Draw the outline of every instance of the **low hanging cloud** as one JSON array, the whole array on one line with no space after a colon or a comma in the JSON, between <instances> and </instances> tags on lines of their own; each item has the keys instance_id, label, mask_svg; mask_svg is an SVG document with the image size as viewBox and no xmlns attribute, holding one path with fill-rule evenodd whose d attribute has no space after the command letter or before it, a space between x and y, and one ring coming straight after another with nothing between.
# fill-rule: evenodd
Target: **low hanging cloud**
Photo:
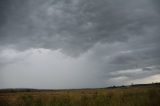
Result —
<instances>
[{"instance_id":1,"label":"low hanging cloud","mask_svg":"<svg viewBox=\"0 0 160 106\"><path fill-rule=\"evenodd\" d=\"M139 81L143 82L148 77L152 79L158 77L152 77L159 74L160 58L160 49L159 44L160 34L160 17L159 0L99 0L101 1L93 0L25 0L1 0L0 3L0 66L0 82L3 87L27 87L44 88L40 84L40 82L46 83L45 88L62 88L95 87L107 86L117 84L127 84L133 82ZM25 83L23 84L20 82L22 79ZM30 80L26 79L31 76ZM160 79L153 79L156 80L160 81ZM33 79L37 77L37 80ZM67 84L71 81L71 84Z\"/></svg>"}]
</instances>

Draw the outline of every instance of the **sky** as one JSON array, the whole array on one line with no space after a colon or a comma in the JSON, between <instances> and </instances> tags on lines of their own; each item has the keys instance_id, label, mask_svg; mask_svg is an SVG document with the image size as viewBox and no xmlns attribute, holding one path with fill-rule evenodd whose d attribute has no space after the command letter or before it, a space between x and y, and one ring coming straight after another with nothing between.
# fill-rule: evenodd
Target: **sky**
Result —
<instances>
[{"instance_id":1,"label":"sky","mask_svg":"<svg viewBox=\"0 0 160 106\"><path fill-rule=\"evenodd\" d=\"M160 5L160 0L0 0L0 88L30 88L53 89L86 88L94 88L111 86L116 85L127 85L141 83L145 83L160 82Z\"/></svg>"}]
</instances>

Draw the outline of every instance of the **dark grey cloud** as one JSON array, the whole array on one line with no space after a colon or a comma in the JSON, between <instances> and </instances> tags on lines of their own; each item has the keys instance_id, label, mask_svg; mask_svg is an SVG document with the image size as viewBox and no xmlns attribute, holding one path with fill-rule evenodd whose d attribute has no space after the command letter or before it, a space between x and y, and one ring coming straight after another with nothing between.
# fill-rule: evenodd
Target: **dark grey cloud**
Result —
<instances>
[{"instance_id":1,"label":"dark grey cloud","mask_svg":"<svg viewBox=\"0 0 160 106\"><path fill-rule=\"evenodd\" d=\"M1 0L0 3L0 15L1 13L0 22L0 29L1 27L2 26L5 24L6 20L6 12L8 8L8 0Z\"/></svg>"},{"instance_id":2,"label":"dark grey cloud","mask_svg":"<svg viewBox=\"0 0 160 106\"><path fill-rule=\"evenodd\" d=\"M6 19L8 19L6 23L3 27L1 33L1 45L10 44L14 45L18 48L22 48L41 47L54 49L61 48L65 52L71 55L71 54L76 55L82 53L90 48L98 42L109 42L109 43L118 41L123 42L127 41L130 36L145 36L145 28L159 27L159 14L156 12L151 4L150 0L131 1L121 0L117 0L113 1L109 0L103 0L99 1L93 0L67 0L69 1L61 0L58 1L54 0L48 0L44 2L43 0L35 1L31 0L25 1L15 0L17 1L10 1L10 5L8 5L8 10L6 11L7 17Z\"/></svg>"},{"instance_id":3,"label":"dark grey cloud","mask_svg":"<svg viewBox=\"0 0 160 106\"><path fill-rule=\"evenodd\" d=\"M158 0L153 0L154 5L155 3L155 7L160 13L160 1Z\"/></svg>"},{"instance_id":4,"label":"dark grey cloud","mask_svg":"<svg viewBox=\"0 0 160 106\"><path fill-rule=\"evenodd\" d=\"M138 67L140 66L141 67L145 65L150 65L159 64L160 62L160 57L159 59L160 55L159 54L160 50L159 52L160 48L158 51L157 49L159 48L154 48L143 50L139 50L135 51L137 50L132 51L129 53L123 53L113 57L113 60L112 58L110 63L116 65L124 66L127 65L125 66L133 65L135 68L135 66Z\"/></svg>"}]
</instances>

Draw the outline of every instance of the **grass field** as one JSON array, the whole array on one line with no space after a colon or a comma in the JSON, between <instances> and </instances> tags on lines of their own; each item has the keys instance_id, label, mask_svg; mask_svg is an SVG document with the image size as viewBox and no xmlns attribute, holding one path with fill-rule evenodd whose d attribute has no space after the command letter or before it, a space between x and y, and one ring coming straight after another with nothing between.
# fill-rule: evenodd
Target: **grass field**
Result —
<instances>
[{"instance_id":1,"label":"grass field","mask_svg":"<svg viewBox=\"0 0 160 106\"><path fill-rule=\"evenodd\" d=\"M89 89L69 90L59 90L55 91L43 90L23 91L6 91L8 92L1 91L0 94L0 106L160 106L160 88L159 83L157 86L150 84L152 85L145 86L141 86L123 87L112 88L96 89Z\"/></svg>"}]
</instances>

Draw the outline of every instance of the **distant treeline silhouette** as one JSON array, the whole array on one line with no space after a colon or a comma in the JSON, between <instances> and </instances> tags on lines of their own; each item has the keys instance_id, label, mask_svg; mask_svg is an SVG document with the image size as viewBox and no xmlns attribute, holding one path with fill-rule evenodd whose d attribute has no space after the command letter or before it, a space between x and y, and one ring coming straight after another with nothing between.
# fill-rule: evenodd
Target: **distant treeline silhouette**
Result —
<instances>
[{"instance_id":1,"label":"distant treeline silhouette","mask_svg":"<svg viewBox=\"0 0 160 106\"><path fill-rule=\"evenodd\" d=\"M4 92L8 93L11 92L9 93L23 92L41 92L48 91L46 92L51 91L55 91L55 92L59 91L63 91L78 90L82 90L80 89L58 89L60 90L52 89L39 89L25 88L15 88L11 89L9 88L7 89L0 89L0 93L6 93ZM134 84L128 85L116 86L112 86L104 88L97 88L100 89L108 89L121 88L136 87L152 87L150 86L154 87L152 86L160 87L160 83L158 82L159 83L155 83L143 84ZM92 89L98 89L96 88L83 88L87 90Z\"/></svg>"}]
</instances>

